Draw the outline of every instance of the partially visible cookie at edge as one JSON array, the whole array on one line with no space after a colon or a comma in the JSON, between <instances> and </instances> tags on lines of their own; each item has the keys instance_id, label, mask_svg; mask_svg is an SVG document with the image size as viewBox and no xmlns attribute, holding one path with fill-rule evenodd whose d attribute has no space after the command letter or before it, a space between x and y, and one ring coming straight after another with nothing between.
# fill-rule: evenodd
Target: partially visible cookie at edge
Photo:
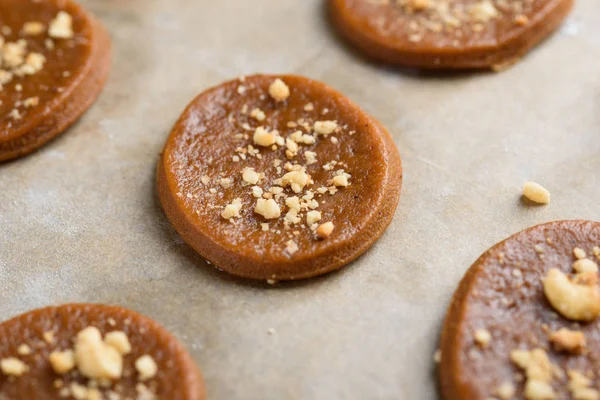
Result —
<instances>
[{"instance_id":1,"label":"partially visible cookie at edge","mask_svg":"<svg viewBox=\"0 0 600 400\"><path fill-rule=\"evenodd\" d=\"M201 372L183 346L168 332L156 322L131 310L119 307L94 304L68 304L33 310L13 318L0 324L0 398L16 400L123 400L127 399L146 400L170 399L187 400L205 400L205 390Z\"/></svg>"},{"instance_id":2,"label":"partially visible cookie at edge","mask_svg":"<svg viewBox=\"0 0 600 400\"><path fill-rule=\"evenodd\" d=\"M158 166L158 194L165 213L183 239L202 256L218 268L242 277L272 281L306 278L338 269L358 257L376 241L390 223L399 199L402 177L400 158L396 147L387 131L376 121L343 95L324 84L304 77L289 75L278 76L254 75L227 82L203 92L187 107L168 138Z\"/></svg>"},{"instance_id":3,"label":"partially visible cookie at edge","mask_svg":"<svg viewBox=\"0 0 600 400\"><path fill-rule=\"evenodd\" d=\"M110 69L110 40L107 32L101 24L74 1L0 0L0 161L10 160L30 153L63 132L81 116L93 103L105 84Z\"/></svg>"},{"instance_id":4,"label":"partially visible cookie at edge","mask_svg":"<svg viewBox=\"0 0 600 400\"><path fill-rule=\"evenodd\" d=\"M533 227L518 233L492 247L480 257L466 273L454 295L443 327L438 357L442 395L445 400L474 399L550 400L566 398L585 399L600 399L600 376L598 372L598 358L600 354L600 330L597 323L600 312L600 289L598 285L598 264L600 260L600 222L574 220L553 222Z\"/></svg>"},{"instance_id":5,"label":"partially visible cookie at edge","mask_svg":"<svg viewBox=\"0 0 600 400\"><path fill-rule=\"evenodd\" d=\"M386 63L429 69L488 69L501 70L516 62L555 30L571 10L574 0L461 0L457 1L443 0L328 0L330 18L339 31L350 43L367 56Z\"/></svg>"}]
</instances>

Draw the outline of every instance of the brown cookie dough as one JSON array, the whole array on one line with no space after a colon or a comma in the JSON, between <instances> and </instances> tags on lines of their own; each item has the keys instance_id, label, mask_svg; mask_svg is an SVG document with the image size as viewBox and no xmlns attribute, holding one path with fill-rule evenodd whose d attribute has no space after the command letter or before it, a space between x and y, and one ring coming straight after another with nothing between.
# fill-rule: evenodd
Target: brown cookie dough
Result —
<instances>
[{"instance_id":1,"label":"brown cookie dough","mask_svg":"<svg viewBox=\"0 0 600 400\"><path fill-rule=\"evenodd\" d=\"M391 137L383 127L343 95L322 83L298 76L275 76L255 75L228 82L203 92L184 111L167 141L158 168L158 194L167 216L187 243L216 267L238 276L267 280L288 280L311 277L340 268L358 257L376 241L390 223L399 199L402 177L400 158Z\"/></svg>"},{"instance_id":2,"label":"brown cookie dough","mask_svg":"<svg viewBox=\"0 0 600 400\"><path fill-rule=\"evenodd\" d=\"M70 304L34 310L0 324L0 398L15 400L123 400L127 399L146 400L201 400L205 398L204 384L200 371L181 344L169 333L155 322L133 311L114 306L83 304Z\"/></svg>"},{"instance_id":3,"label":"brown cookie dough","mask_svg":"<svg viewBox=\"0 0 600 400\"><path fill-rule=\"evenodd\" d=\"M12 159L32 152L65 130L90 107L100 92L107 78L110 64L110 44L108 34L98 21L84 11L79 5L69 0L0 0L0 161Z\"/></svg>"},{"instance_id":4,"label":"brown cookie dough","mask_svg":"<svg viewBox=\"0 0 600 400\"><path fill-rule=\"evenodd\" d=\"M600 331L597 318L600 313L600 290L597 283L600 254L600 223L588 221L559 221L536 226L521 232L494 246L480 257L465 275L455 293L446 318L440 342L441 360L439 367L442 394L445 400L524 399L600 399Z\"/></svg>"},{"instance_id":5,"label":"brown cookie dough","mask_svg":"<svg viewBox=\"0 0 600 400\"><path fill-rule=\"evenodd\" d=\"M372 58L388 63L420 68L445 69L501 68L516 61L556 29L572 8L574 0L409 0L329 0L331 20L345 38L360 50Z\"/></svg>"}]
</instances>

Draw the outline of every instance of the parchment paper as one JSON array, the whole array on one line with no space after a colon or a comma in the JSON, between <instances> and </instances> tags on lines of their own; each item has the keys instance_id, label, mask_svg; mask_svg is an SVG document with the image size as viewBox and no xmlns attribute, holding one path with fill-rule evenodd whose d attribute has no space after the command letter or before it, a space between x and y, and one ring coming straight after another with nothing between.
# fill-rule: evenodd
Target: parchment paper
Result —
<instances>
[{"instance_id":1,"label":"parchment paper","mask_svg":"<svg viewBox=\"0 0 600 400\"><path fill-rule=\"evenodd\" d=\"M0 316L3 320L32 308L75 301L118 304L140 311L163 324L183 341L203 370L210 399L437 399L433 357L448 301L465 270L489 246L526 227L551 220L575 218L600 219L600 1L580 0L561 30L511 70L498 74L432 75L374 65L351 51L329 30L321 1L244 0L85 0L84 4L106 24L112 34L114 55L112 75L98 102L72 129L34 155L0 166ZM187 103L205 88L237 76L256 72L297 73L327 82L355 100L389 129L403 157L405 180L399 208L390 229L367 254L338 273L303 282L270 286L233 279L209 266L180 240L159 208L155 193L155 165L170 128ZM525 206L519 200L522 183L532 178L550 189L553 203L546 207Z\"/></svg>"}]
</instances>

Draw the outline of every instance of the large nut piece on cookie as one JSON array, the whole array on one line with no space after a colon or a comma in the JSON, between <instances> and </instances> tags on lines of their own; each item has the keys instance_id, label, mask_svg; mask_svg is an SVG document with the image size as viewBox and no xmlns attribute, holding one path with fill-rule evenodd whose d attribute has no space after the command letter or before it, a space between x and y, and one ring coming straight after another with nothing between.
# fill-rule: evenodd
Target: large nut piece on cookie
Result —
<instances>
[{"instance_id":1,"label":"large nut piece on cookie","mask_svg":"<svg viewBox=\"0 0 600 400\"><path fill-rule=\"evenodd\" d=\"M581 321L592 321L600 315L600 293L596 284L592 282L581 284L571 281L566 275L556 268L552 268L543 280L544 292L548 300L555 310L559 312L564 317L572 320Z\"/></svg>"}]
</instances>

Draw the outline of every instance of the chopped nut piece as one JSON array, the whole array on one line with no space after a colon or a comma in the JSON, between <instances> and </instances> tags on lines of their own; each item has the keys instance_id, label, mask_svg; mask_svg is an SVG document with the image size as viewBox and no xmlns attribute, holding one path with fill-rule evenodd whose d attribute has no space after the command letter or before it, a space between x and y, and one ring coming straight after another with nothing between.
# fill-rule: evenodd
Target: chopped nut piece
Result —
<instances>
[{"instance_id":1,"label":"chopped nut piece","mask_svg":"<svg viewBox=\"0 0 600 400\"><path fill-rule=\"evenodd\" d=\"M37 106L39 103L39 97L32 97L25 99L23 102L23 106L27 108Z\"/></svg>"},{"instance_id":2,"label":"chopped nut piece","mask_svg":"<svg viewBox=\"0 0 600 400\"><path fill-rule=\"evenodd\" d=\"M525 183L523 190L523 196L532 201L539 204L548 204L550 201L550 192L546 189L540 185L534 182L530 181Z\"/></svg>"},{"instance_id":3,"label":"chopped nut piece","mask_svg":"<svg viewBox=\"0 0 600 400\"><path fill-rule=\"evenodd\" d=\"M515 17L515 23L520 26L524 26L529 22L529 18L525 15L521 14Z\"/></svg>"},{"instance_id":4,"label":"chopped nut piece","mask_svg":"<svg viewBox=\"0 0 600 400\"><path fill-rule=\"evenodd\" d=\"M321 220L321 212L317 211L309 211L307 214L306 219L308 227L309 226L311 226L317 222Z\"/></svg>"},{"instance_id":5,"label":"chopped nut piece","mask_svg":"<svg viewBox=\"0 0 600 400\"><path fill-rule=\"evenodd\" d=\"M556 397L555 393L551 385L545 382L532 379L530 379L526 382L524 395L527 400L554 400Z\"/></svg>"},{"instance_id":6,"label":"chopped nut piece","mask_svg":"<svg viewBox=\"0 0 600 400\"><path fill-rule=\"evenodd\" d=\"M477 344L483 348L484 348L488 347L492 338L490 332L484 329L479 329L477 330L476 330L474 335L474 339Z\"/></svg>"},{"instance_id":7,"label":"chopped nut piece","mask_svg":"<svg viewBox=\"0 0 600 400\"><path fill-rule=\"evenodd\" d=\"M52 344L54 341L54 334L52 331L48 331L43 333L43 337L45 342L49 344Z\"/></svg>"},{"instance_id":8,"label":"chopped nut piece","mask_svg":"<svg viewBox=\"0 0 600 400\"><path fill-rule=\"evenodd\" d=\"M548 273L546 277L542 280L544 292L548 300L555 310L559 312L564 318L580 321L590 321L595 319L600 313L600 293L595 284L579 284L570 280L566 275L556 268L552 268Z\"/></svg>"},{"instance_id":9,"label":"chopped nut piece","mask_svg":"<svg viewBox=\"0 0 600 400\"><path fill-rule=\"evenodd\" d=\"M254 210L257 214L261 215L267 219L272 219L279 218L281 214L281 211L277 203L272 199L264 200L266 199L258 199Z\"/></svg>"},{"instance_id":10,"label":"chopped nut piece","mask_svg":"<svg viewBox=\"0 0 600 400\"><path fill-rule=\"evenodd\" d=\"M348 177L345 175L337 175L332 179L332 183L337 187L345 187L349 186Z\"/></svg>"},{"instance_id":11,"label":"chopped nut piece","mask_svg":"<svg viewBox=\"0 0 600 400\"><path fill-rule=\"evenodd\" d=\"M293 241L291 240L286 243L286 251L287 249L288 253L293 254L297 252L299 248L298 247L296 243Z\"/></svg>"},{"instance_id":12,"label":"chopped nut piece","mask_svg":"<svg viewBox=\"0 0 600 400\"><path fill-rule=\"evenodd\" d=\"M105 335L104 342L108 345L116 349L120 354L125 355L130 353L132 349L130 342L126 333L122 331L111 331Z\"/></svg>"},{"instance_id":13,"label":"chopped nut piece","mask_svg":"<svg viewBox=\"0 0 600 400\"><path fill-rule=\"evenodd\" d=\"M260 176L253 168L247 167L243 169L242 173L242 177L244 181L250 184L254 184L258 183L260 179Z\"/></svg>"},{"instance_id":14,"label":"chopped nut piece","mask_svg":"<svg viewBox=\"0 0 600 400\"><path fill-rule=\"evenodd\" d=\"M20 376L27 372L29 368L25 363L18 359L13 357L6 358L0 359L0 369L3 374L13 376Z\"/></svg>"},{"instance_id":15,"label":"chopped nut piece","mask_svg":"<svg viewBox=\"0 0 600 400\"><path fill-rule=\"evenodd\" d=\"M49 361L54 371L59 374L64 374L74 369L76 364L75 359L75 353L71 350L67 350L65 351L54 351L50 353L49 357Z\"/></svg>"},{"instance_id":16,"label":"chopped nut piece","mask_svg":"<svg viewBox=\"0 0 600 400\"><path fill-rule=\"evenodd\" d=\"M314 123L314 129L317 134L328 135L334 132L337 127L337 122L333 121L318 121Z\"/></svg>"},{"instance_id":17,"label":"chopped nut piece","mask_svg":"<svg viewBox=\"0 0 600 400\"><path fill-rule=\"evenodd\" d=\"M56 17L50 22L48 33L50 37L55 38L64 39L68 39L73 37L72 23L72 19L71 15L64 11L59 11Z\"/></svg>"},{"instance_id":18,"label":"chopped nut piece","mask_svg":"<svg viewBox=\"0 0 600 400\"><path fill-rule=\"evenodd\" d=\"M267 223L261 223L261 230L264 231L269 231L269 224Z\"/></svg>"},{"instance_id":19,"label":"chopped nut piece","mask_svg":"<svg viewBox=\"0 0 600 400\"><path fill-rule=\"evenodd\" d=\"M135 362L135 367L138 372L140 380L144 381L152 378L156 376L158 369L157 365L153 358L149 355L145 355L138 358Z\"/></svg>"},{"instance_id":20,"label":"chopped nut piece","mask_svg":"<svg viewBox=\"0 0 600 400\"><path fill-rule=\"evenodd\" d=\"M416 12L425 10L431 6L431 4L430 0L409 0L407 1L406 2L406 7L413 12Z\"/></svg>"},{"instance_id":21,"label":"chopped nut piece","mask_svg":"<svg viewBox=\"0 0 600 400\"><path fill-rule=\"evenodd\" d=\"M301 192L304 187L310 183L311 177L303 170L298 170L296 171L292 171L287 173L281 178L282 186L291 186L292 190L296 193Z\"/></svg>"},{"instance_id":22,"label":"chopped nut piece","mask_svg":"<svg viewBox=\"0 0 600 400\"><path fill-rule=\"evenodd\" d=\"M268 132L262 127L258 127L255 131L253 138L254 143L259 146L268 147L276 143L276 138L274 134Z\"/></svg>"},{"instance_id":23,"label":"chopped nut piece","mask_svg":"<svg viewBox=\"0 0 600 400\"><path fill-rule=\"evenodd\" d=\"M307 163L307 165L311 165L315 163L317 163L316 154L315 152L310 151L306 151L304 154L305 159Z\"/></svg>"},{"instance_id":24,"label":"chopped nut piece","mask_svg":"<svg viewBox=\"0 0 600 400\"><path fill-rule=\"evenodd\" d=\"M498 397L502 400L509 400L513 398L516 392L516 390L515 385L510 382L504 382L497 388L496 393L497 397Z\"/></svg>"},{"instance_id":25,"label":"chopped nut piece","mask_svg":"<svg viewBox=\"0 0 600 400\"><path fill-rule=\"evenodd\" d=\"M546 352L542 349L537 348L530 351L522 350L513 350L510 354L510 358L512 362L525 371L527 378L537 380L544 382L549 382L552 378L552 365L549 360Z\"/></svg>"},{"instance_id":26,"label":"chopped nut piece","mask_svg":"<svg viewBox=\"0 0 600 400\"><path fill-rule=\"evenodd\" d=\"M31 347L26 344L22 344L18 347L17 352L20 355L28 355L32 353Z\"/></svg>"},{"instance_id":27,"label":"chopped nut piece","mask_svg":"<svg viewBox=\"0 0 600 400\"><path fill-rule=\"evenodd\" d=\"M38 35L44 32L45 28L44 24L43 24L39 22L26 22L23 26L22 31L24 35L33 36Z\"/></svg>"},{"instance_id":28,"label":"chopped nut piece","mask_svg":"<svg viewBox=\"0 0 600 400\"><path fill-rule=\"evenodd\" d=\"M233 180L230 178L221 178L219 181L220 186L224 188L225 189L227 189L231 187L233 183Z\"/></svg>"},{"instance_id":29,"label":"chopped nut piece","mask_svg":"<svg viewBox=\"0 0 600 400\"><path fill-rule=\"evenodd\" d=\"M586 258L582 258L582 259L577 260L573 265L574 270L579 273L586 272L598 272L598 267L597 263L591 260Z\"/></svg>"},{"instance_id":30,"label":"chopped nut piece","mask_svg":"<svg viewBox=\"0 0 600 400\"><path fill-rule=\"evenodd\" d=\"M330 236L334 229L334 225L333 223L329 221L322 224L317 228L316 233L318 238L323 239L327 238Z\"/></svg>"},{"instance_id":31,"label":"chopped nut piece","mask_svg":"<svg viewBox=\"0 0 600 400\"><path fill-rule=\"evenodd\" d=\"M498 11L490 0L483 0L473 5L469 11L470 14L473 19L482 23L486 23L500 15Z\"/></svg>"},{"instance_id":32,"label":"chopped nut piece","mask_svg":"<svg viewBox=\"0 0 600 400\"><path fill-rule=\"evenodd\" d=\"M552 333L549 338L551 343L553 344L556 351L563 351L571 353L581 353L586 346L586 340L583 332L579 331L573 331L566 328L561 328L561 329Z\"/></svg>"},{"instance_id":33,"label":"chopped nut piece","mask_svg":"<svg viewBox=\"0 0 600 400\"><path fill-rule=\"evenodd\" d=\"M269 93L272 98L278 102L285 101L290 95L290 89L281 79L277 78L271 84L269 88Z\"/></svg>"},{"instance_id":34,"label":"chopped nut piece","mask_svg":"<svg viewBox=\"0 0 600 400\"><path fill-rule=\"evenodd\" d=\"M252 190L253 197L258 198L260 198L263 194L263 190L261 187L257 186L254 186L253 185Z\"/></svg>"},{"instance_id":35,"label":"chopped nut piece","mask_svg":"<svg viewBox=\"0 0 600 400\"><path fill-rule=\"evenodd\" d=\"M568 386L574 400L596 400L600 399L600 392L590 387L592 384L591 380L580 372L575 370L570 370L566 372L569 377L569 382Z\"/></svg>"},{"instance_id":36,"label":"chopped nut piece","mask_svg":"<svg viewBox=\"0 0 600 400\"><path fill-rule=\"evenodd\" d=\"M251 111L250 116L258 121L262 121L265 120L266 116L265 113L261 110L257 108L256 108Z\"/></svg>"},{"instance_id":37,"label":"chopped nut piece","mask_svg":"<svg viewBox=\"0 0 600 400\"><path fill-rule=\"evenodd\" d=\"M586 252L582 249L577 247L573 249L573 253L574 255L577 259L581 259L586 258Z\"/></svg>"},{"instance_id":38,"label":"chopped nut piece","mask_svg":"<svg viewBox=\"0 0 600 400\"><path fill-rule=\"evenodd\" d=\"M304 106L304 110L307 111L313 111L314 109L314 105L312 103L308 103Z\"/></svg>"},{"instance_id":39,"label":"chopped nut piece","mask_svg":"<svg viewBox=\"0 0 600 400\"><path fill-rule=\"evenodd\" d=\"M232 203L228 204L224 209L221 215L224 219L231 219L231 218L239 216L239 213L242 207L241 200L242 199L237 198L235 199L234 199Z\"/></svg>"},{"instance_id":40,"label":"chopped nut piece","mask_svg":"<svg viewBox=\"0 0 600 400\"><path fill-rule=\"evenodd\" d=\"M76 338L75 345L75 355L76 363L81 374L89 378L100 379L116 379L121 377L123 368L123 361L122 356L117 350L103 342L100 331L94 327L88 327L79 332Z\"/></svg>"}]
</instances>

